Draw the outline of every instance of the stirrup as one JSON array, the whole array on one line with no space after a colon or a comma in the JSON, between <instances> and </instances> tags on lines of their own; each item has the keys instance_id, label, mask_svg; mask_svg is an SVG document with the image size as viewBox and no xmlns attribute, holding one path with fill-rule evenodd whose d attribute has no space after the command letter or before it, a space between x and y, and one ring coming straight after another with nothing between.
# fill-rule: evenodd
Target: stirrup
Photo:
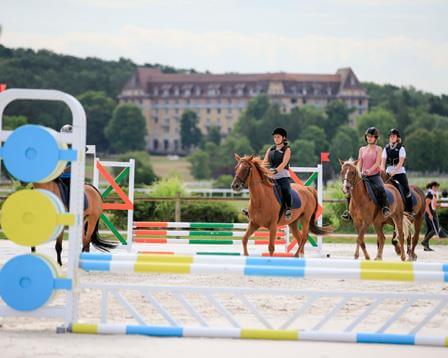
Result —
<instances>
[{"instance_id":1,"label":"stirrup","mask_svg":"<svg viewBox=\"0 0 448 358\"><path fill-rule=\"evenodd\" d=\"M383 207L382 209L382 213L385 218L387 218L391 216L391 212L389 208L387 207Z\"/></svg>"},{"instance_id":2,"label":"stirrup","mask_svg":"<svg viewBox=\"0 0 448 358\"><path fill-rule=\"evenodd\" d=\"M349 211L347 210L346 210L342 213L341 217L343 220L347 222L352 220L352 218Z\"/></svg>"},{"instance_id":3,"label":"stirrup","mask_svg":"<svg viewBox=\"0 0 448 358\"><path fill-rule=\"evenodd\" d=\"M286 220L290 220L292 216L292 210L290 209L286 209L285 212L285 216Z\"/></svg>"}]
</instances>

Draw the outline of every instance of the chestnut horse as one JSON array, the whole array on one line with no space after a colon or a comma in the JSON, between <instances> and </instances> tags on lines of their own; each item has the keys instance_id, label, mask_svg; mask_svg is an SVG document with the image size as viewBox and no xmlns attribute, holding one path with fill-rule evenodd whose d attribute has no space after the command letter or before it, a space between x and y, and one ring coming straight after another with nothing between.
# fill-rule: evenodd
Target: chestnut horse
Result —
<instances>
[{"instance_id":1,"label":"chestnut horse","mask_svg":"<svg viewBox=\"0 0 448 358\"><path fill-rule=\"evenodd\" d=\"M281 207L274 193L272 175L268 169L265 162L258 157L250 156L241 157L235 153L235 158L237 161L236 172L232 184L232 189L236 191L240 191L247 186L250 193L249 210L249 224L242 240L245 256L249 255L247 247L248 240L253 233L260 227L266 227L269 231L269 253L272 257L275 248L274 244L278 225L289 225L291 231L298 244L298 248L295 257L304 257L304 247L308 237L309 229L313 234L322 235L332 232L330 227L318 227L315 222L318 208L317 192L315 188L296 184L292 184L292 189L298 193L301 201L301 207L297 209L292 209L292 215L290 220L286 220L284 214L279 220L279 214ZM301 232L299 233L298 225L299 221L302 225Z\"/></svg>"},{"instance_id":2,"label":"chestnut horse","mask_svg":"<svg viewBox=\"0 0 448 358\"><path fill-rule=\"evenodd\" d=\"M413 219L414 231L414 235L407 237L407 252L409 260L414 261L417 259L417 255L415 253L415 249L418 243L421 227L424 219L425 209L425 195L424 191L420 188L413 185L409 186L411 193L416 197L416 202L413 207L413 211L415 215ZM398 242L396 238L396 232L394 231L393 235L392 242L395 247L398 255L399 253L399 249ZM387 183L391 182L394 179L384 172L381 173L384 182ZM387 222L393 225L393 221Z\"/></svg>"},{"instance_id":3,"label":"chestnut horse","mask_svg":"<svg viewBox=\"0 0 448 358\"><path fill-rule=\"evenodd\" d=\"M99 235L98 229L99 219L103 211L102 205L104 204L100 192L92 185L85 185L84 188L88 202L88 206L86 210L84 210L83 228L82 249L83 252L90 252L90 242L100 251L107 251L116 247L117 243L102 239ZM61 199L61 193L58 184L54 181L44 183L33 183L34 188L39 189L44 189L54 193L57 197ZM61 254L62 250L63 231L56 241L55 248L57 255L57 262L62 266Z\"/></svg>"},{"instance_id":4,"label":"chestnut horse","mask_svg":"<svg viewBox=\"0 0 448 358\"><path fill-rule=\"evenodd\" d=\"M365 245L364 236L368 230L369 226L373 224L377 237L377 253L376 260L382 260L385 238L383 231L384 225L391 222L394 224L398 237L399 250L395 250L404 262L406 258L404 247L404 237L409 235L412 225L404 214L404 205L399 191L392 184L385 184L385 189L389 190L393 196L393 202L389 206L391 213L390 218L385 218L381 211L371 199L364 184L364 181L357 167L358 161L349 160L344 162L340 160L341 168L340 176L343 182L342 190L347 197L351 197L349 209L355 227L358 234L356 251L355 249L355 259L359 259L359 248L361 248L366 259L369 260L370 258Z\"/></svg>"}]
</instances>

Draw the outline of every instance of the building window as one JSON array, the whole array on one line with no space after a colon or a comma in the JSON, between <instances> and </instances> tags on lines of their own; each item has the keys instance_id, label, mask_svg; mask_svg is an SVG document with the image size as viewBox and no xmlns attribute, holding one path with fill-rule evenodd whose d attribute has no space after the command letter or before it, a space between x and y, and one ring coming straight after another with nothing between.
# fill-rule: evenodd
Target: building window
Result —
<instances>
[{"instance_id":1,"label":"building window","mask_svg":"<svg viewBox=\"0 0 448 358\"><path fill-rule=\"evenodd\" d=\"M218 114L222 113L221 112L221 108L218 108L217 111Z\"/></svg>"},{"instance_id":2,"label":"building window","mask_svg":"<svg viewBox=\"0 0 448 358\"><path fill-rule=\"evenodd\" d=\"M158 117L154 117L154 123L157 124L158 122Z\"/></svg>"},{"instance_id":3,"label":"building window","mask_svg":"<svg viewBox=\"0 0 448 358\"><path fill-rule=\"evenodd\" d=\"M296 104L297 102L297 98L291 98L291 102L292 104Z\"/></svg>"},{"instance_id":4,"label":"building window","mask_svg":"<svg viewBox=\"0 0 448 358\"><path fill-rule=\"evenodd\" d=\"M154 139L153 142L153 146L154 150L158 150L159 143L157 139Z\"/></svg>"},{"instance_id":5,"label":"building window","mask_svg":"<svg viewBox=\"0 0 448 358\"><path fill-rule=\"evenodd\" d=\"M307 95L307 89L305 88L302 89L302 94L305 95Z\"/></svg>"},{"instance_id":6,"label":"building window","mask_svg":"<svg viewBox=\"0 0 448 358\"><path fill-rule=\"evenodd\" d=\"M168 105L169 104L169 100L167 99L165 99L164 102L165 105Z\"/></svg>"},{"instance_id":7,"label":"building window","mask_svg":"<svg viewBox=\"0 0 448 358\"><path fill-rule=\"evenodd\" d=\"M166 152L169 148L169 142L166 138L164 141L164 149Z\"/></svg>"},{"instance_id":8,"label":"building window","mask_svg":"<svg viewBox=\"0 0 448 358\"><path fill-rule=\"evenodd\" d=\"M179 140L174 140L174 150L177 151L179 150Z\"/></svg>"},{"instance_id":9,"label":"building window","mask_svg":"<svg viewBox=\"0 0 448 358\"><path fill-rule=\"evenodd\" d=\"M361 98L358 102L360 107L361 105L362 107L362 103L363 105Z\"/></svg>"},{"instance_id":10,"label":"building window","mask_svg":"<svg viewBox=\"0 0 448 358\"><path fill-rule=\"evenodd\" d=\"M186 105L190 105L190 101L188 98L186 101Z\"/></svg>"},{"instance_id":11,"label":"building window","mask_svg":"<svg viewBox=\"0 0 448 358\"><path fill-rule=\"evenodd\" d=\"M210 114L211 113L211 109L209 108L207 108L207 114Z\"/></svg>"},{"instance_id":12,"label":"building window","mask_svg":"<svg viewBox=\"0 0 448 358\"><path fill-rule=\"evenodd\" d=\"M307 100L305 99L303 99L303 104L306 104L307 102Z\"/></svg>"}]
</instances>

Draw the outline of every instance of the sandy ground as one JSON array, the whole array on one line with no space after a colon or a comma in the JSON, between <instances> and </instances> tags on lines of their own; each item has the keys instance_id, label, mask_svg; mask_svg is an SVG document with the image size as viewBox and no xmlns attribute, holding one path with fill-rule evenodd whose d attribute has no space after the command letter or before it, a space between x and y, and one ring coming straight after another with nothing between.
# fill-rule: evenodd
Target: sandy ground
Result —
<instances>
[{"instance_id":1,"label":"sandy ground","mask_svg":"<svg viewBox=\"0 0 448 358\"><path fill-rule=\"evenodd\" d=\"M55 334L55 328L60 322L27 318L0 318L0 357L41 357L64 356L124 357L157 356L168 357L209 357L212 353L216 358L229 356L290 357L304 354L308 357L347 357L347 353L361 354L365 357L392 357L404 353L408 358L428 353L433 357L446 357L448 351L443 348L312 342L296 342L190 338L157 338L137 336L114 336ZM335 280L308 280L281 278L237 277L225 275L138 275L81 273L80 280L85 283L99 282L178 286L280 288L304 290L321 290L403 292L412 292L448 294L448 286L442 283L402 283ZM252 299L275 325L303 303L303 297L274 296L270 301L262 296ZM80 322L93 322L99 317L100 293L89 289L81 298ZM391 333L406 331L430 307L428 302L418 302L407 315L391 328ZM310 309L293 328L306 328L328 311L329 301L325 298ZM367 306L362 300L349 302L334 322L329 324L329 330L343 323ZM422 333L448 336L448 307L444 308L440 317L432 321ZM420 261L448 262L448 246L435 246L435 252L425 252L419 247L417 252ZM233 298L225 295L219 298L226 308L241 316L245 326L256 326L254 319L244 311ZM379 310L372 319L359 328L372 329L383 321L399 303L391 301ZM219 316L202 297L187 296L199 311L213 322L219 322ZM152 317L151 324L164 324L163 318L155 316L153 308L145 308L140 295L130 292L126 297L133 305ZM169 296L155 295L169 311L177 315L183 324L188 324L190 318ZM326 245L325 250L330 253L332 258L351 258L354 250L351 244ZM111 322L132 323L131 319L112 298L110 304ZM8 258L21 252L29 252L25 249L19 249L6 241L0 241L0 262L5 262ZM385 259L398 261L390 245L385 248ZM41 247L40 251L54 257L52 245ZM369 252L373 257L377 248L370 244ZM54 304L63 302L64 296L55 297Z\"/></svg>"}]
</instances>

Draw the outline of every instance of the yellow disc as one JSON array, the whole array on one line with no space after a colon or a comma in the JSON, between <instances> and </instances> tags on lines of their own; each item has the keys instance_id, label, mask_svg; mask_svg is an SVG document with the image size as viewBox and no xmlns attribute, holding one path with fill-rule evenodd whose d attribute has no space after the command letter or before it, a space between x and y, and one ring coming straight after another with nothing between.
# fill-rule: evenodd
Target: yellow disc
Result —
<instances>
[{"instance_id":1,"label":"yellow disc","mask_svg":"<svg viewBox=\"0 0 448 358\"><path fill-rule=\"evenodd\" d=\"M3 205L1 219L1 225L7 238L19 245L28 246L36 246L56 238L54 236L55 230L62 222L66 223L67 216L58 212L57 207L50 198L41 191L33 190L21 190L9 196Z\"/></svg>"}]
</instances>

